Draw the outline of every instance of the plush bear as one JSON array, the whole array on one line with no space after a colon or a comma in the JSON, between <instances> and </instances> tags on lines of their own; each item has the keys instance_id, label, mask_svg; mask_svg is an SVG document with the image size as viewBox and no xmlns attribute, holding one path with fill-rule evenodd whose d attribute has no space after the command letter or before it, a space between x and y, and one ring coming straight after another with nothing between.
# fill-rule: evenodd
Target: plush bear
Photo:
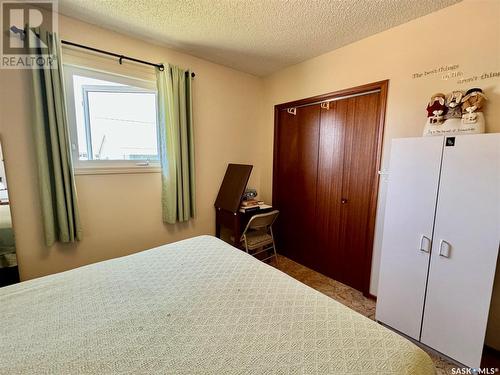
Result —
<instances>
[{"instance_id":1,"label":"plush bear","mask_svg":"<svg viewBox=\"0 0 500 375\"><path fill-rule=\"evenodd\" d=\"M461 91L454 91L446 95L446 102L447 112L444 119L458 118L462 118L462 111L461 104L464 93Z\"/></svg>"},{"instance_id":2,"label":"plush bear","mask_svg":"<svg viewBox=\"0 0 500 375\"><path fill-rule=\"evenodd\" d=\"M444 116L447 112L447 108L445 105L445 95L441 93L437 93L432 96L428 105L427 108L428 117L431 124L440 124L444 121Z\"/></svg>"},{"instance_id":3,"label":"plush bear","mask_svg":"<svg viewBox=\"0 0 500 375\"><path fill-rule=\"evenodd\" d=\"M469 124L477 122L477 114L483 107L487 99L480 88L472 88L467 91L465 95L462 99L461 110L462 108L462 118L464 122Z\"/></svg>"}]
</instances>

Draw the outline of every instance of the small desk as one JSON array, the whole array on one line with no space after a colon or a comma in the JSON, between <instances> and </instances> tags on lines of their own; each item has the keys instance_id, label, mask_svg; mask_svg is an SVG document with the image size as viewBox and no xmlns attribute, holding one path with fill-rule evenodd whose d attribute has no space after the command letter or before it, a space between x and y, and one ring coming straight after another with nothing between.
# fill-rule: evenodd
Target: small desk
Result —
<instances>
[{"instance_id":1,"label":"small desk","mask_svg":"<svg viewBox=\"0 0 500 375\"><path fill-rule=\"evenodd\" d=\"M229 163L214 205L216 212L216 237L221 238L221 227L226 227L230 229L233 239L230 243L236 247L240 247L240 238L243 230L252 216L271 211L272 207L268 206L259 210L248 212L240 212L240 206L244 192L250 176L253 166L244 164L235 164Z\"/></svg>"},{"instance_id":2,"label":"small desk","mask_svg":"<svg viewBox=\"0 0 500 375\"><path fill-rule=\"evenodd\" d=\"M243 213L238 210L236 213L220 208L216 208L216 226L215 233L216 237L221 238L221 228L222 226L226 227L230 229L233 240L231 244L236 247L240 247L240 242L239 240L245 227L252 216L272 211L274 209L270 206L267 208Z\"/></svg>"}]
</instances>

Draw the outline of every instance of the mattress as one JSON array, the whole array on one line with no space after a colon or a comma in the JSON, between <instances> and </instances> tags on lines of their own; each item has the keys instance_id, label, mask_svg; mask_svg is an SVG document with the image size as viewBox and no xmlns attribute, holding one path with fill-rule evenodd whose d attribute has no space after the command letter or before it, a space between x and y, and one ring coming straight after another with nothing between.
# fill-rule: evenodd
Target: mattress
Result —
<instances>
[{"instance_id":1,"label":"mattress","mask_svg":"<svg viewBox=\"0 0 500 375\"><path fill-rule=\"evenodd\" d=\"M214 237L200 236L127 256L32 280L0 289L0 373L17 374L328 374L435 374L433 363L426 353L406 339L281 272Z\"/></svg>"}]
</instances>

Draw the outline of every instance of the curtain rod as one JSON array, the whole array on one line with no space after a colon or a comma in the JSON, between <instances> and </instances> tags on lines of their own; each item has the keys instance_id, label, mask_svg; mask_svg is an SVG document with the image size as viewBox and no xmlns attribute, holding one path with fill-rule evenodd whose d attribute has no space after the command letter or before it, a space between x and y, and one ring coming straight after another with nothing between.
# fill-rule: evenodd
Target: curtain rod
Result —
<instances>
[{"instance_id":1,"label":"curtain rod","mask_svg":"<svg viewBox=\"0 0 500 375\"><path fill-rule=\"evenodd\" d=\"M119 54L99 49L68 41L62 39L61 43L67 45L84 49L103 54L119 58L119 63L122 64L122 60L128 60L133 62L147 65L157 67L160 71L164 70L164 65L150 62ZM191 71L191 77L195 78L195 73Z\"/></svg>"}]
</instances>

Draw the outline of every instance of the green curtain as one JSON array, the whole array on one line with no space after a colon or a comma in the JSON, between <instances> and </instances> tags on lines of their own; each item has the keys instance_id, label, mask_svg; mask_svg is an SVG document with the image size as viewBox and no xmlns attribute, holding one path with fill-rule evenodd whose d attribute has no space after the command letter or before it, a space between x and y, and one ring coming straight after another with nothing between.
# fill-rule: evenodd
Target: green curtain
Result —
<instances>
[{"instance_id":1,"label":"green curtain","mask_svg":"<svg viewBox=\"0 0 500 375\"><path fill-rule=\"evenodd\" d=\"M192 111L192 96L191 73L172 65L164 64L164 70L157 69L158 107L158 113L161 169L162 169L162 199L163 221L171 224L188 220L195 216L195 188L194 165L194 143Z\"/></svg>"},{"instance_id":2,"label":"green curtain","mask_svg":"<svg viewBox=\"0 0 500 375\"><path fill-rule=\"evenodd\" d=\"M52 67L46 66L32 69L33 75L34 116L33 121L37 166L46 245L51 247L56 241L63 242L73 242L81 239L81 227L70 148L63 80L61 47L56 34L38 29L36 31L40 39L48 48L48 53L55 58Z\"/></svg>"}]
</instances>

